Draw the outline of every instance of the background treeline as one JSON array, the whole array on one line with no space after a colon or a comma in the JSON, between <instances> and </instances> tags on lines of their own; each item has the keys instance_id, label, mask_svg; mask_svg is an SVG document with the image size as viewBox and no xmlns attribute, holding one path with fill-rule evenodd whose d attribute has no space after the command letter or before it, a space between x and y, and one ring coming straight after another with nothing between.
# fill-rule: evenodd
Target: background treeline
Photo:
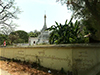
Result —
<instances>
[{"instance_id":1,"label":"background treeline","mask_svg":"<svg viewBox=\"0 0 100 75\"><path fill-rule=\"evenodd\" d=\"M40 32L36 30L34 31L32 31L28 33L22 30L20 30L12 32L8 35L4 34L0 34L0 45L3 45L4 39L6 41L7 45L12 45L14 43L27 43L28 42L28 38L31 37L37 37L40 33Z\"/></svg>"}]
</instances>

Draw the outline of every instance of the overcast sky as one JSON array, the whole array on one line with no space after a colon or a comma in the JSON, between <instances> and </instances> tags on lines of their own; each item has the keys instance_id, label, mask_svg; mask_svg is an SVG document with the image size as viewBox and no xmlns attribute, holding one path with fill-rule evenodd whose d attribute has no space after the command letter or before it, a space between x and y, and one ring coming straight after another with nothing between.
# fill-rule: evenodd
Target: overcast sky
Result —
<instances>
[{"instance_id":1,"label":"overcast sky","mask_svg":"<svg viewBox=\"0 0 100 75\"><path fill-rule=\"evenodd\" d=\"M19 19L18 20L14 20L15 23L18 24L19 28L18 26L16 30L23 30L27 32L33 31L36 30L40 31L42 28L44 24L44 15L45 13L47 17L46 21L47 25L47 27L51 27L50 26L55 24L55 20L56 21L59 23L60 23L64 24L66 19L70 19L71 15L71 12L68 10L67 9L66 5L60 5L62 4L55 1L57 0L16 0L14 1L18 4L15 5L20 6L18 7L22 10L20 11L24 11L22 13L18 15Z\"/></svg>"}]
</instances>

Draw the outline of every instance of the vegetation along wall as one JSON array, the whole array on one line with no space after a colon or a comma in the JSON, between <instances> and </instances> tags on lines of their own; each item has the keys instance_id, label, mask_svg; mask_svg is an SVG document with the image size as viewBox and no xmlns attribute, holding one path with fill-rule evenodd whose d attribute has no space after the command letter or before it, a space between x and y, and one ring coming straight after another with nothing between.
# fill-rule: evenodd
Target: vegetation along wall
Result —
<instances>
[{"instance_id":1,"label":"vegetation along wall","mask_svg":"<svg viewBox=\"0 0 100 75\"><path fill-rule=\"evenodd\" d=\"M25 60L26 61L37 62L41 64L39 65L43 65L42 66L54 69L61 70L62 67L65 71L72 71L74 70L80 73L81 72L91 71L93 67L97 67L96 65L100 63L100 44L76 44L70 45L72 44L68 44L66 45L50 45L44 46L46 45L41 46L27 47L4 47L0 48L0 56L6 57L8 58L12 58L19 59L23 61Z\"/></svg>"}]
</instances>

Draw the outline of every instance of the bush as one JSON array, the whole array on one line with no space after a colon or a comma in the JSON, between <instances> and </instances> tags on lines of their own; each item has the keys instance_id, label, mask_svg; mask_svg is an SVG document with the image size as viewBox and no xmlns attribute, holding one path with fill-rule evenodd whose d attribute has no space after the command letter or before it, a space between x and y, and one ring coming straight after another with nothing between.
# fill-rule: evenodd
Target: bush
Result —
<instances>
[{"instance_id":1,"label":"bush","mask_svg":"<svg viewBox=\"0 0 100 75\"><path fill-rule=\"evenodd\" d=\"M51 34L50 33L50 37L49 40L50 44L61 44L74 43L81 43L88 42L88 39L84 38L84 34L82 34L81 30L82 30L80 25L81 25L79 21L75 20L77 21L74 23L70 21L71 22L67 23L67 20L66 20L64 25L60 24L59 24L56 22L55 21L56 25L53 25L49 28L46 30L53 30Z\"/></svg>"}]
</instances>

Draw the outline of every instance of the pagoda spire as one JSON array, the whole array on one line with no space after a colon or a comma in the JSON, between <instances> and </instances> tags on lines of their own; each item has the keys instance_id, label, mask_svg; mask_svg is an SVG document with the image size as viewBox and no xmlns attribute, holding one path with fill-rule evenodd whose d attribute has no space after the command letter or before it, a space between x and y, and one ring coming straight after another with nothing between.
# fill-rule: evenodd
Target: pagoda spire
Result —
<instances>
[{"instance_id":1,"label":"pagoda spire","mask_svg":"<svg viewBox=\"0 0 100 75\"><path fill-rule=\"evenodd\" d=\"M46 13L44 16L44 25L42 29L42 31L46 30L47 29L46 20L47 16L46 18Z\"/></svg>"},{"instance_id":2,"label":"pagoda spire","mask_svg":"<svg viewBox=\"0 0 100 75\"><path fill-rule=\"evenodd\" d=\"M47 19L46 15L46 11L45 10L44 19L44 25L47 29L46 22L46 17Z\"/></svg>"}]
</instances>

